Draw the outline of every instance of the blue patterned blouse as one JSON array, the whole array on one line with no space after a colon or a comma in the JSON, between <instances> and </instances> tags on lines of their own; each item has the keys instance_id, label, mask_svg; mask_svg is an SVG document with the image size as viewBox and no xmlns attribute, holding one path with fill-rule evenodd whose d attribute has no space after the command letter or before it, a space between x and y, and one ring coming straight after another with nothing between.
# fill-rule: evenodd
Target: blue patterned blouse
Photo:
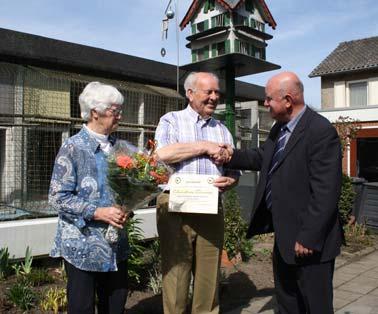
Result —
<instances>
[{"instance_id":1,"label":"blue patterned blouse","mask_svg":"<svg viewBox=\"0 0 378 314\"><path fill-rule=\"evenodd\" d=\"M113 197L107 183L107 164L106 157L99 144L83 127L79 133L67 139L63 144L56 158L49 191L49 204L58 211L58 222L57 231L53 247L50 256L55 257L62 257L69 263L82 270L104 272L117 270L117 262L127 259L128 245L126 232L122 230L118 243L111 245L103 238L109 224L93 220L94 213L97 207L107 207L114 204ZM109 137L113 145L116 139Z\"/></svg>"}]
</instances>

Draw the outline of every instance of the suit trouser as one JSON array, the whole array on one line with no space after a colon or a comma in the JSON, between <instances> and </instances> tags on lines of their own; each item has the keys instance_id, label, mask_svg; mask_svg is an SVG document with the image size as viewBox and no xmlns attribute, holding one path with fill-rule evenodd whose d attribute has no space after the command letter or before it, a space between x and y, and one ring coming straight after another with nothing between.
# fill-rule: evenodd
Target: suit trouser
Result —
<instances>
[{"instance_id":1,"label":"suit trouser","mask_svg":"<svg viewBox=\"0 0 378 314\"><path fill-rule=\"evenodd\" d=\"M333 313L333 284L332 284L334 269L334 259L326 262L318 262L299 265L293 265L285 263L281 256L277 247L275 245L273 257L273 265L275 285L276 295L279 310L279 314L329 314Z\"/></svg>"},{"instance_id":2,"label":"suit trouser","mask_svg":"<svg viewBox=\"0 0 378 314\"><path fill-rule=\"evenodd\" d=\"M224 227L223 212L220 205L217 215L207 214L196 214L174 213L168 212L169 194L163 193L157 199L157 224L160 241L162 261L163 285L163 305L165 314L182 314L186 312L191 275L193 273L194 282L192 308L192 313L219 313L219 298L218 293L221 251L223 246Z\"/></svg>"},{"instance_id":3,"label":"suit trouser","mask_svg":"<svg viewBox=\"0 0 378 314\"><path fill-rule=\"evenodd\" d=\"M124 309L127 297L128 276L127 273L127 261L120 262L118 265L118 271L106 272L94 272L81 270L64 260L67 277L67 279L68 314L95 314L95 296L97 291L98 302L97 309L99 314L119 314L124 313Z\"/></svg>"}]
</instances>

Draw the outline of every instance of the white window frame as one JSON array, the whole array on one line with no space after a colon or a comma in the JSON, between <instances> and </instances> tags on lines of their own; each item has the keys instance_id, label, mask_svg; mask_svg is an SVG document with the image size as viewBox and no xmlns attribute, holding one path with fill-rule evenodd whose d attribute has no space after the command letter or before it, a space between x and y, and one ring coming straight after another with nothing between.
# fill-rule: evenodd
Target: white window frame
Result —
<instances>
[{"instance_id":1,"label":"white window frame","mask_svg":"<svg viewBox=\"0 0 378 314\"><path fill-rule=\"evenodd\" d=\"M365 106L362 107L365 107L369 105L369 80L367 79L361 79L363 80L359 80L347 81L346 84L346 103L348 107L351 107L350 100L350 84L359 83L366 83L367 95L367 102Z\"/></svg>"}]
</instances>

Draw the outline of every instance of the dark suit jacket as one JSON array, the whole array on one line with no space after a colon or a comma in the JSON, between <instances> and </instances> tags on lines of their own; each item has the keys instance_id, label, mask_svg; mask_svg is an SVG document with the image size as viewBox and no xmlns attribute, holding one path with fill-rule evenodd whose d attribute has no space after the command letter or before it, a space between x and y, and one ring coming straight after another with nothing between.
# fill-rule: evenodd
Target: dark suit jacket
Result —
<instances>
[{"instance_id":1,"label":"dark suit jacket","mask_svg":"<svg viewBox=\"0 0 378 314\"><path fill-rule=\"evenodd\" d=\"M285 262L289 264L297 264L294 249L296 240L307 248L315 249L318 262L334 259L340 252L343 235L340 223L337 204L340 196L342 171L341 166L341 150L339 137L335 129L328 120L312 110L308 107L298 122L285 147L282 158L272 175L272 210L268 211L265 205L265 190L267 175L281 123L276 123L272 128L268 138L262 147L245 151L235 150L232 159L226 167L237 169L260 171L259 181L252 210L251 221L248 231L247 238L255 235L274 231L276 244Z\"/></svg>"}]
</instances>

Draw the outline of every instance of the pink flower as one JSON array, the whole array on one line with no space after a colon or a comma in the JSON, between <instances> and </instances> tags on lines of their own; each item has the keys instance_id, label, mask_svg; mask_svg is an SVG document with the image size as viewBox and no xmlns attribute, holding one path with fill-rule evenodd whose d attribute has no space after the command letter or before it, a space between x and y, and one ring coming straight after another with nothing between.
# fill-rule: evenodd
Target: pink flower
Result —
<instances>
[{"instance_id":1,"label":"pink flower","mask_svg":"<svg viewBox=\"0 0 378 314\"><path fill-rule=\"evenodd\" d=\"M116 164L120 167L124 169L129 169L133 168L133 162L131 157L125 155L121 155L116 158Z\"/></svg>"}]
</instances>

